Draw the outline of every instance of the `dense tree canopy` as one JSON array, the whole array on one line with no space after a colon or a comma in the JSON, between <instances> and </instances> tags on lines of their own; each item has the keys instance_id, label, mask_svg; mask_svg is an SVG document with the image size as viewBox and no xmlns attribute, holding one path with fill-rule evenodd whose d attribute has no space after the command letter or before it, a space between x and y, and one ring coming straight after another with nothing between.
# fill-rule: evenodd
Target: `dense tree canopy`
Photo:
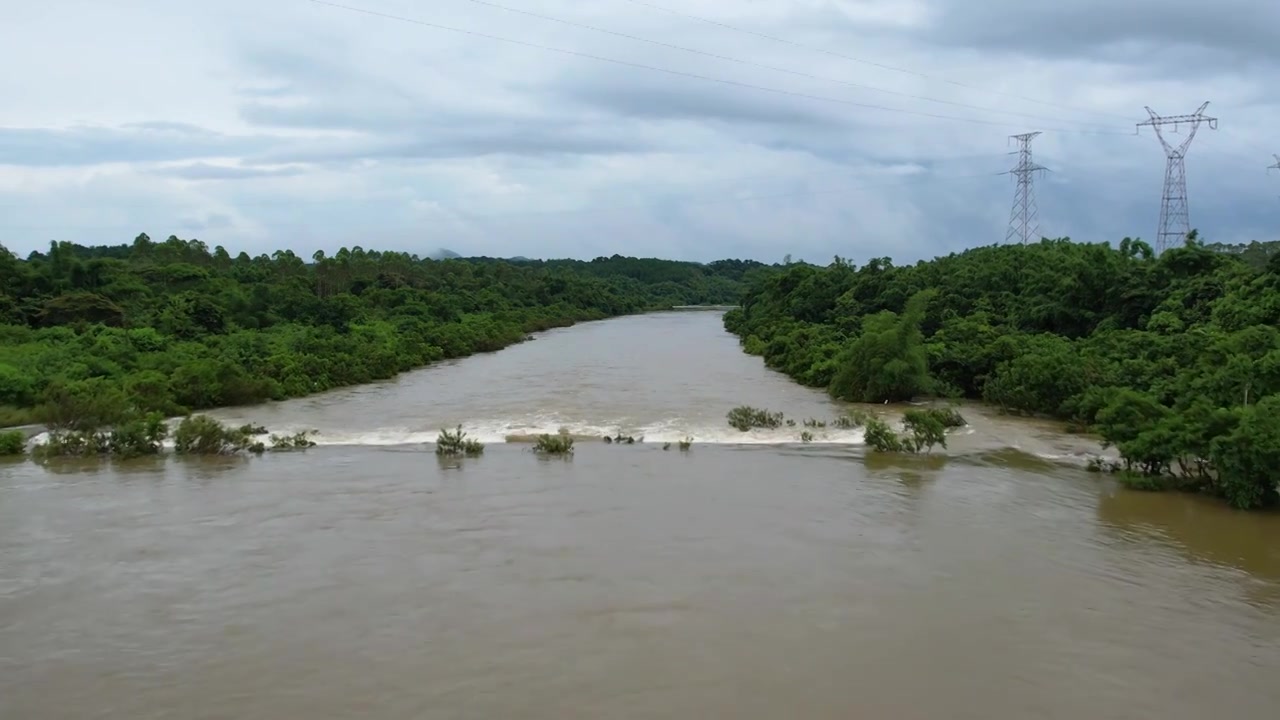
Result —
<instances>
[{"instance_id":1,"label":"dense tree canopy","mask_svg":"<svg viewBox=\"0 0 1280 720\"><path fill-rule=\"evenodd\" d=\"M383 378L440 359L499 349L523 339L531 332L572 323L676 305L736 303L744 279L762 266L757 262L728 260L707 265L616 256L589 261L508 261L487 258L426 260L405 253L342 249L330 258L320 251L305 259L286 249L255 257L175 237L157 243L144 234L127 245L89 248L61 241L22 260L0 246L0 427L21 422L59 420L54 416L86 398L84 422L97 423L90 400L122 396L140 412L176 414L191 410L285 398Z\"/></svg>"},{"instance_id":2,"label":"dense tree canopy","mask_svg":"<svg viewBox=\"0 0 1280 720\"><path fill-rule=\"evenodd\" d=\"M1014 412L1055 416L1095 430L1120 450L1127 468L1147 486L1179 486L1218 493L1242 508L1274 501L1280 454L1280 374L1280 260L1265 247L1206 247L1192 235L1185 245L1156 256L1145 243L1126 239L1116 247L1050 239L1037 244L982 247L908 266L896 266L887 258L875 259L858 268L838 257L828 268L798 263L750 279L741 308L725 314L726 328L739 335L747 351L762 355L769 365L808 385L828 388L835 396L864 401L896 400L911 395L935 394L983 399Z\"/></svg>"}]
</instances>

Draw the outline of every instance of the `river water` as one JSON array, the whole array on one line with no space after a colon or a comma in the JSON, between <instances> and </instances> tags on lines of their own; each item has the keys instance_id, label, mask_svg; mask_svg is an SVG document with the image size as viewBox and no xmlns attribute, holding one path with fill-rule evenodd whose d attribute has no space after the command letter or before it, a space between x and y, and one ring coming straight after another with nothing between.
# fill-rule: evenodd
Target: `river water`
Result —
<instances>
[{"instance_id":1,"label":"river water","mask_svg":"<svg viewBox=\"0 0 1280 720\"><path fill-rule=\"evenodd\" d=\"M741 352L714 312L682 312L631 317L557 330L502 352L438 365L385 383L217 415L281 430L318 429L318 448L257 458L0 464L0 718L220 718L279 720L330 718L894 718L1274 718L1280 705L1280 516L1238 513L1197 497L1131 493L1071 465L1088 442L966 406L970 424L932 457L892 458L863 454L858 431L817 431L816 443L797 443L800 427L744 435L727 427L723 415L738 403L766 407L799 419L832 417L839 409L821 393L801 388ZM521 438L562 428L579 435L625 432L646 442L621 446L582 439L572 460L539 459ZM439 463L428 445L440 426L460 423L489 444L482 458ZM688 434L696 441L688 453L661 446Z\"/></svg>"}]
</instances>

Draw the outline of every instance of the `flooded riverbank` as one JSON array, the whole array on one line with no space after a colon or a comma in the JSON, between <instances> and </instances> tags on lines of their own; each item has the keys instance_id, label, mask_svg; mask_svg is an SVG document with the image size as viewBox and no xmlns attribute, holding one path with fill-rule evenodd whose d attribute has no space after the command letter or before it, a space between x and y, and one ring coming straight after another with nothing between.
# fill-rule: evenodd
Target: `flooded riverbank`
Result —
<instances>
[{"instance_id":1,"label":"flooded riverbank","mask_svg":"<svg viewBox=\"0 0 1280 720\"><path fill-rule=\"evenodd\" d=\"M766 407L797 419L835 417L840 406L765 369L719 329L719 313L677 312L591 323L544 334L535 342L410 373L394 381L271 405L216 412L224 420L320 431L316 449L255 458L153 458L124 462L0 463L0 717L11 718L564 718L1138 718L1271 717L1280 702L1280 519L1189 496L1133 493L1061 461L1090 444L1048 426L964 408L971 425L952 436L946 456L900 458L864 454L855 430L812 445L792 442L800 427L742 437L723 417L736 404ZM561 428L646 435L643 445L581 444L571 459L542 459L507 435ZM438 429L461 423L490 443L482 457L442 463L429 450ZM689 452L662 451L660 439L697 438Z\"/></svg>"}]
</instances>

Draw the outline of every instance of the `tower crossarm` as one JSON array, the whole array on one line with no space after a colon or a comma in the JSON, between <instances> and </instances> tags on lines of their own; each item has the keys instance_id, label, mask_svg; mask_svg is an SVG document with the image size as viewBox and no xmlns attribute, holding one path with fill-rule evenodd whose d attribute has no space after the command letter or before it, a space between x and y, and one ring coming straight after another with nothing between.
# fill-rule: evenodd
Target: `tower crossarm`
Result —
<instances>
[{"instance_id":1,"label":"tower crossarm","mask_svg":"<svg viewBox=\"0 0 1280 720\"><path fill-rule=\"evenodd\" d=\"M1218 119L1203 114L1209 103L1207 100L1194 113L1171 116L1162 116L1156 113L1149 107L1145 108L1151 118L1146 121L1137 124L1138 129L1145 126L1152 127L1165 150L1167 156L1184 156L1201 124L1205 123L1212 129L1217 129ZM1167 141L1161 128L1165 126L1173 126L1175 133L1182 124L1190 126L1187 136L1179 145L1173 146Z\"/></svg>"}]
</instances>

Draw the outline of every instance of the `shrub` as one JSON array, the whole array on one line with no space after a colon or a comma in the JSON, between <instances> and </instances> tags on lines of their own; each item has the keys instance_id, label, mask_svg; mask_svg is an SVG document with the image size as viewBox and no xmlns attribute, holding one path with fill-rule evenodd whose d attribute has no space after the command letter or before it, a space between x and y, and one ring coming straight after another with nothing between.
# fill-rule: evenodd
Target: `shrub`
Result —
<instances>
[{"instance_id":1,"label":"shrub","mask_svg":"<svg viewBox=\"0 0 1280 720\"><path fill-rule=\"evenodd\" d=\"M940 445L946 449L946 423L950 418L946 411L931 409L926 410L910 409L904 415L904 425L910 436L903 439L904 448L913 452L918 452L923 449L927 452L931 452L933 445Z\"/></svg>"},{"instance_id":2,"label":"shrub","mask_svg":"<svg viewBox=\"0 0 1280 720\"><path fill-rule=\"evenodd\" d=\"M866 420L865 440L867 444L878 452L902 452L917 453L921 451L930 452L936 444L946 448L946 429L960 417L951 409L912 409L904 413L903 423L906 433L900 436L884 421L875 418Z\"/></svg>"},{"instance_id":3,"label":"shrub","mask_svg":"<svg viewBox=\"0 0 1280 720\"><path fill-rule=\"evenodd\" d=\"M250 441L249 436L239 430L228 427L206 415L195 415L183 419L174 433L175 451L180 454L211 455L225 455L247 450L261 453L262 443Z\"/></svg>"},{"instance_id":4,"label":"shrub","mask_svg":"<svg viewBox=\"0 0 1280 720\"><path fill-rule=\"evenodd\" d=\"M694 441L693 437L687 437L680 441L678 445L681 451L688 451L691 447Z\"/></svg>"},{"instance_id":5,"label":"shrub","mask_svg":"<svg viewBox=\"0 0 1280 720\"><path fill-rule=\"evenodd\" d=\"M1170 475L1154 475L1130 471L1122 471L1117 474L1117 479L1121 485L1132 490L1146 492L1160 492L1177 489L1182 485L1180 479Z\"/></svg>"},{"instance_id":6,"label":"shrub","mask_svg":"<svg viewBox=\"0 0 1280 720\"><path fill-rule=\"evenodd\" d=\"M967 422L963 416L953 407L948 407L944 408L931 408L926 411L940 420L945 428L955 428L967 426Z\"/></svg>"},{"instance_id":7,"label":"shrub","mask_svg":"<svg viewBox=\"0 0 1280 720\"><path fill-rule=\"evenodd\" d=\"M482 455L485 446L477 440L467 438L460 424L455 431L451 432L443 428L437 438L435 451L438 456L447 457L465 456L472 457Z\"/></svg>"},{"instance_id":8,"label":"shrub","mask_svg":"<svg viewBox=\"0 0 1280 720\"><path fill-rule=\"evenodd\" d=\"M877 418L869 418L865 424L865 443L878 452L896 453L904 450L903 442L888 424Z\"/></svg>"},{"instance_id":9,"label":"shrub","mask_svg":"<svg viewBox=\"0 0 1280 720\"><path fill-rule=\"evenodd\" d=\"M562 456L572 454L574 442L571 436L564 434L551 435L547 434L543 434L538 436L537 440L534 447L534 451L541 454Z\"/></svg>"},{"instance_id":10,"label":"shrub","mask_svg":"<svg viewBox=\"0 0 1280 720\"><path fill-rule=\"evenodd\" d=\"M123 422L112 429L108 437L108 453L125 458L157 454L161 452L164 441L168 435L169 429L161 413L150 413L143 417Z\"/></svg>"},{"instance_id":11,"label":"shrub","mask_svg":"<svg viewBox=\"0 0 1280 720\"><path fill-rule=\"evenodd\" d=\"M861 427L867 423L871 416L866 411L859 409L850 409L830 423L833 427L841 429L853 429Z\"/></svg>"},{"instance_id":12,"label":"shrub","mask_svg":"<svg viewBox=\"0 0 1280 720\"><path fill-rule=\"evenodd\" d=\"M316 446L315 442L308 437L317 431L312 430L310 431L301 431L292 435L281 435L271 434L269 438L272 444L271 449L274 451L304 449ZM248 437L241 427L237 432Z\"/></svg>"},{"instance_id":13,"label":"shrub","mask_svg":"<svg viewBox=\"0 0 1280 720\"><path fill-rule=\"evenodd\" d=\"M747 406L739 406L730 411L727 416L729 425L743 432L756 428L776 429L782 425L784 421L783 413L772 413L764 409L759 409Z\"/></svg>"},{"instance_id":14,"label":"shrub","mask_svg":"<svg viewBox=\"0 0 1280 720\"><path fill-rule=\"evenodd\" d=\"M0 432L0 456L21 456L25 454L27 439L24 432L19 430L14 431Z\"/></svg>"}]
</instances>

